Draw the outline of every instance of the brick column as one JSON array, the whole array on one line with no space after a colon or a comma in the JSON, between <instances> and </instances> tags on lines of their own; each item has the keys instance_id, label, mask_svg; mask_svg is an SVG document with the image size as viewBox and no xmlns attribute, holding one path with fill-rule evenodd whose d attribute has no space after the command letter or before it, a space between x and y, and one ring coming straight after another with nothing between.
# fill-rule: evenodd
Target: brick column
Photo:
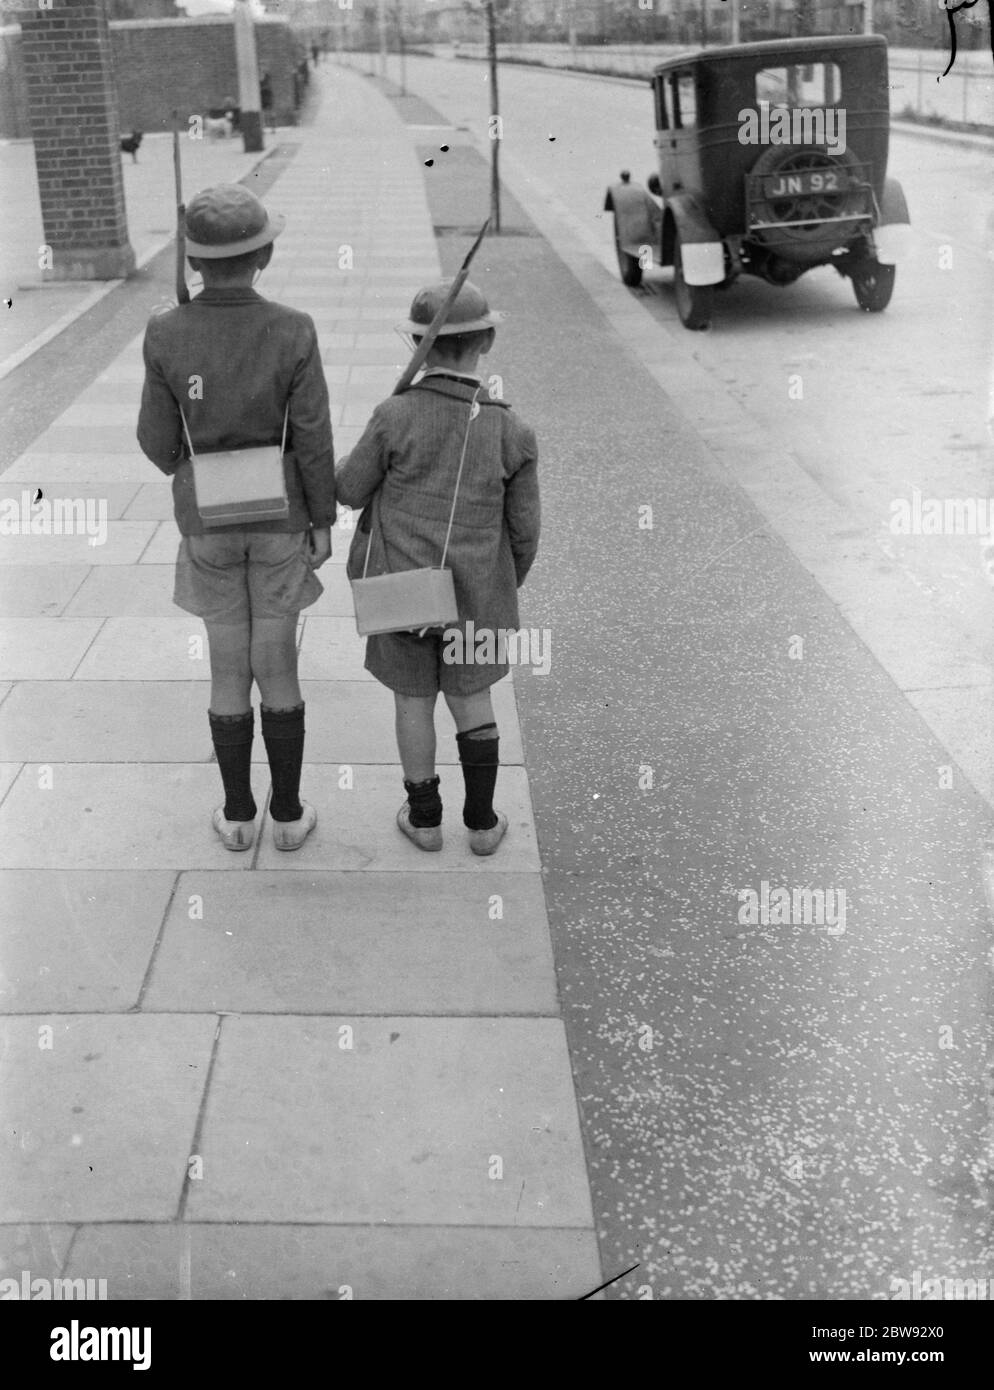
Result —
<instances>
[{"instance_id":1,"label":"brick column","mask_svg":"<svg viewBox=\"0 0 994 1390\"><path fill-rule=\"evenodd\" d=\"M126 276L134 269L135 257L128 238L119 138L120 134L108 23L103 0L52 0L51 8L24 8L20 13L23 59L46 245L52 248L52 267L42 267L43 280L111 279Z\"/></svg>"}]
</instances>

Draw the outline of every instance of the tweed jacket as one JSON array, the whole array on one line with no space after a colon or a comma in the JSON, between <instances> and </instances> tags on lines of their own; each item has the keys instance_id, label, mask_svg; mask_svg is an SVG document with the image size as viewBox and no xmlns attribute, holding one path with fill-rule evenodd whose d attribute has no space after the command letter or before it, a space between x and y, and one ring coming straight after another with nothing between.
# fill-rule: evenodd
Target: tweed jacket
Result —
<instances>
[{"instance_id":1,"label":"tweed jacket","mask_svg":"<svg viewBox=\"0 0 994 1390\"><path fill-rule=\"evenodd\" d=\"M180 416L181 403L196 453L281 443L284 408L290 403L284 470L291 512L286 520L254 523L253 531L298 532L333 524L335 517L334 460L327 387L320 358L315 327L310 315L265 299L249 287L213 288L148 322L144 342L145 375L137 433L140 446L154 464L173 479L174 515L182 535L203 534L204 528L197 511L192 474Z\"/></svg>"},{"instance_id":2,"label":"tweed jacket","mask_svg":"<svg viewBox=\"0 0 994 1390\"><path fill-rule=\"evenodd\" d=\"M369 508L353 539L348 564L349 578L361 576L370 533L372 537L368 575L440 565L474 387L465 381L434 374L377 406L362 436L337 473L339 499L356 508ZM541 526L535 433L504 402L491 400L481 391L479 413L471 423L446 564L452 570L460 623L472 618L478 627L516 629L519 622L517 592L535 559Z\"/></svg>"}]
</instances>

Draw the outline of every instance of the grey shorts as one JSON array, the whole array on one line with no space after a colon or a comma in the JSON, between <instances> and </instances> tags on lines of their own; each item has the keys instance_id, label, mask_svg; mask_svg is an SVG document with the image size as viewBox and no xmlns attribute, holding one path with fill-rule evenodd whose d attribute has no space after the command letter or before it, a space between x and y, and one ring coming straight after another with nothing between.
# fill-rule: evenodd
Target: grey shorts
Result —
<instances>
[{"instance_id":1,"label":"grey shorts","mask_svg":"<svg viewBox=\"0 0 994 1390\"><path fill-rule=\"evenodd\" d=\"M173 601L184 610L214 623L237 624L257 619L289 617L317 600L324 588L306 559L307 532L275 533L241 528L183 537L177 555Z\"/></svg>"},{"instance_id":2,"label":"grey shorts","mask_svg":"<svg viewBox=\"0 0 994 1390\"><path fill-rule=\"evenodd\" d=\"M429 697L439 693L464 697L482 692L508 674L509 663L449 663L444 660L445 638L440 629L420 637L414 633L391 633L367 637L365 668L381 683L398 694L416 697Z\"/></svg>"}]
</instances>

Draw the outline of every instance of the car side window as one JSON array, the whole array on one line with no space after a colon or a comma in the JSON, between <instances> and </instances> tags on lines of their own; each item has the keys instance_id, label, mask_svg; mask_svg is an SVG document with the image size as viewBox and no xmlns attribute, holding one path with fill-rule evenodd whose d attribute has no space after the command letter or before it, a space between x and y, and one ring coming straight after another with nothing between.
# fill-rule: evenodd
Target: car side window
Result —
<instances>
[{"instance_id":1,"label":"car side window","mask_svg":"<svg viewBox=\"0 0 994 1390\"><path fill-rule=\"evenodd\" d=\"M667 110L666 93L666 77L658 77L654 83L654 93L656 117L656 130L664 130L669 129L671 124Z\"/></svg>"},{"instance_id":2,"label":"car side window","mask_svg":"<svg viewBox=\"0 0 994 1390\"><path fill-rule=\"evenodd\" d=\"M691 72L675 73L671 78L671 85L674 110L674 126L679 129L693 129L697 123L697 104L694 74Z\"/></svg>"}]
</instances>

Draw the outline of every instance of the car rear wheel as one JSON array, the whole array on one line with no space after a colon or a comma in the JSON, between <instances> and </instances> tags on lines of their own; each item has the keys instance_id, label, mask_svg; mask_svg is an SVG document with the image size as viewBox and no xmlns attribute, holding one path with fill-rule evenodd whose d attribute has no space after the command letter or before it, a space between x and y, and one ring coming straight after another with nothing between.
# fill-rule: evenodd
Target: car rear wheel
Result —
<instances>
[{"instance_id":1,"label":"car rear wheel","mask_svg":"<svg viewBox=\"0 0 994 1390\"><path fill-rule=\"evenodd\" d=\"M892 265L882 265L875 260L868 260L854 270L851 277L858 305L864 312L881 312L886 308L892 297L896 276L896 268Z\"/></svg>"},{"instance_id":2,"label":"car rear wheel","mask_svg":"<svg viewBox=\"0 0 994 1390\"><path fill-rule=\"evenodd\" d=\"M675 300L679 318L686 328L699 331L709 329L713 311L713 286L694 286L687 284L683 274L681 240L678 232L674 238L673 259Z\"/></svg>"},{"instance_id":3,"label":"car rear wheel","mask_svg":"<svg viewBox=\"0 0 994 1390\"><path fill-rule=\"evenodd\" d=\"M615 231L615 244L620 273L623 284L633 288L641 285L643 272L638 259L623 250L618 239L617 231Z\"/></svg>"}]
</instances>

